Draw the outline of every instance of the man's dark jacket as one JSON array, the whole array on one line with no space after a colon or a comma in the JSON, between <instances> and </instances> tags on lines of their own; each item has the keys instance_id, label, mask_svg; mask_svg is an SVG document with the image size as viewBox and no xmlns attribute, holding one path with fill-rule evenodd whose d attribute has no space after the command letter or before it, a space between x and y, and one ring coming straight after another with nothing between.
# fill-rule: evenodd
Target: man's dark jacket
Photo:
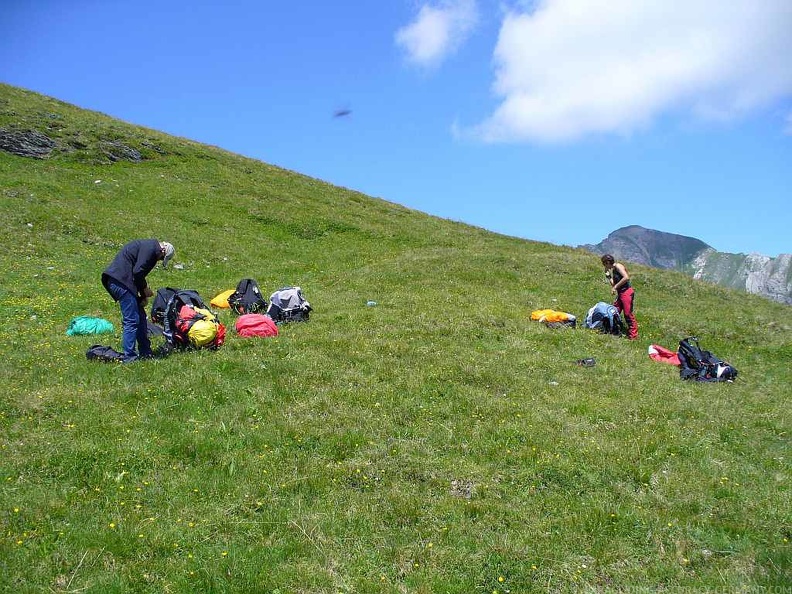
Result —
<instances>
[{"instance_id":1,"label":"man's dark jacket","mask_svg":"<svg viewBox=\"0 0 792 594\"><path fill-rule=\"evenodd\" d=\"M130 242L123 247L102 274L102 283L109 293L109 283L111 279L123 285L140 299L144 297L144 291L147 286L146 276L156 265L162 253L159 241L155 239L138 239Z\"/></svg>"}]
</instances>

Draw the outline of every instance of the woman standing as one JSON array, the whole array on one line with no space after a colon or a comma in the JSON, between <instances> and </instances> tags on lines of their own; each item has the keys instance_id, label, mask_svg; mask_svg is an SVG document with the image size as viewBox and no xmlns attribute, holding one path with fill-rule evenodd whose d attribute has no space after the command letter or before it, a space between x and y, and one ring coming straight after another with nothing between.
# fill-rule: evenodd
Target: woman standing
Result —
<instances>
[{"instance_id":1,"label":"woman standing","mask_svg":"<svg viewBox=\"0 0 792 594\"><path fill-rule=\"evenodd\" d=\"M631 285L629 274L623 264L616 262L613 256L609 254L606 254L601 257L601 261L606 271L605 273L612 287L612 294L616 295L616 299L613 305L623 314L628 326L628 339L633 340L638 339L638 325L634 313L634 290Z\"/></svg>"}]
</instances>

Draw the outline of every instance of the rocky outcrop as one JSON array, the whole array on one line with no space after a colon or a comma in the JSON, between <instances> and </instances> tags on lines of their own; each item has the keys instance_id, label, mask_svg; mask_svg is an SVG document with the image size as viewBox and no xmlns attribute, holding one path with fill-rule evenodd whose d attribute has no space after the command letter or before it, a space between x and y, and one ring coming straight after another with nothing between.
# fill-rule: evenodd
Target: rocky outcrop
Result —
<instances>
[{"instance_id":1,"label":"rocky outcrop","mask_svg":"<svg viewBox=\"0 0 792 594\"><path fill-rule=\"evenodd\" d=\"M125 160L133 162L140 162L142 157L140 152L117 141L101 141L98 146L102 152L110 161L115 162L121 160Z\"/></svg>"},{"instance_id":2,"label":"rocky outcrop","mask_svg":"<svg viewBox=\"0 0 792 594\"><path fill-rule=\"evenodd\" d=\"M750 293L762 295L781 303L792 304L792 254L782 254L774 258L759 254L732 254L719 252L711 248L700 254L691 262L686 271L696 278L731 287L744 290Z\"/></svg>"},{"instance_id":3,"label":"rocky outcrop","mask_svg":"<svg viewBox=\"0 0 792 594\"><path fill-rule=\"evenodd\" d=\"M658 268L680 270L698 279L764 296L784 304L792 304L792 254L782 254L775 258L757 254L735 254L720 252L698 239L644 228L639 226L628 226L615 231L599 244L587 244L580 247L598 254L610 253L618 259Z\"/></svg>"},{"instance_id":4,"label":"rocky outcrop","mask_svg":"<svg viewBox=\"0 0 792 594\"><path fill-rule=\"evenodd\" d=\"M35 130L16 131L0 128L0 149L19 156L37 158L44 158L48 156L56 146L56 142L47 136Z\"/></svg>"}]
</instances>

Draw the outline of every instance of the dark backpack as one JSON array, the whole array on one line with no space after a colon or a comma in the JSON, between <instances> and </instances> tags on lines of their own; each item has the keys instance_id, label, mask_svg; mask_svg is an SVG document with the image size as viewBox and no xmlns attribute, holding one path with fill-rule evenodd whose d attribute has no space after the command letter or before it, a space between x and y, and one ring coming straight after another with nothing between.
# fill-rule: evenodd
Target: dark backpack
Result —
<instances>
[{"instance_id":1,"label":"dark backpack","mask_svg":"<svg viewBox=\"0 0 792 594\"><path fill-rule=\"evenodd\" d=\"M160 326L164 325L165 310L168 303L176 292L180 291L180 289L167 287L158 289L151 307L150 317L151 321Z\"/></svg>"},{"instance_id":2,"label":"dark backpack","mask_svg":"<svg viewBox=\"0 0 792 594\"><path fill-rule=\"evenodd\" d=\"M270 298L270 304L266 313L278 324L283 323L301 321L308 321L309 315L312 310L310 303L304 297L300 287L285 287L273 293Z\"/></svg>"},{"instance_id":3,"label":"dark backpack","mask_svg":"<svg viewBox=\"0 0 792 594\"><path fill-rule=\"evenodd\" d=\"M229 296L228 301L230 307L232 311L239 315L251 313L265 313L268 305L267 302L261 294L258 284L254 279L247 278L241 280L238 284L234 292Z\"/></svg>"},{"instance_id":4,"label":"dark backpack","mask_svg":"<svg viewBox=\"0 0 792 594\"><path fill-rule=\"evenodd\" d=\"M103 362L122 362L124 357L123 354L116 351L112 347L95 344L90 347L86 352L86 359Z\"/></svg>"},{"instance_id":5,"label":"dark backpack","mask_svg":"<svg viewBox=\"0 0 792 594\"><path fill-rule=\"evenodd\" d=\"M223 344L225 336L225 328L219 321L214 313L206 305L198 293L193 290L177 290L171 297L165 308L163 333L168 343L173 347L182 349L191 348L200 348L217 349ZM197 322L210 323L214 330L209 340L205 343L196 344L194 335L191 331Z\"/></svg>"},{"instance_id":6,"label":"dark backpack","mask_svg":"<svg viewBox=\"0 0 792 594\"><path fill-rule=\"evenodd\" d=\"M734 367L720 359L709 351L701 349L697 337L689 337L680 341L677 353L680 364L680 379L713 382L733 381L739 373Z\"/></svg>"}]
</instances>

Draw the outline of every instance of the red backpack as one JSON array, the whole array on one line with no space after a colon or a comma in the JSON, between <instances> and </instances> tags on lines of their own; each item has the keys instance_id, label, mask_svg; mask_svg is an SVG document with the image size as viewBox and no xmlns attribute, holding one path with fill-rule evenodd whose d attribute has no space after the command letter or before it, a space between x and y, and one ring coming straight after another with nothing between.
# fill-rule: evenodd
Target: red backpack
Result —
<instances>
[{"instance_id":1,"label":"red backpack","mask_svg":"<svg viewBox=\"0 0 792 594\"><path fill-rule=\"evenodd\" d=\"M273 337L278 335L278 328L274 321L267 315L255 313L250 313L241 315L237 318L235 328L239 336L244 337Z\"/></svg>"}]
</instances>

